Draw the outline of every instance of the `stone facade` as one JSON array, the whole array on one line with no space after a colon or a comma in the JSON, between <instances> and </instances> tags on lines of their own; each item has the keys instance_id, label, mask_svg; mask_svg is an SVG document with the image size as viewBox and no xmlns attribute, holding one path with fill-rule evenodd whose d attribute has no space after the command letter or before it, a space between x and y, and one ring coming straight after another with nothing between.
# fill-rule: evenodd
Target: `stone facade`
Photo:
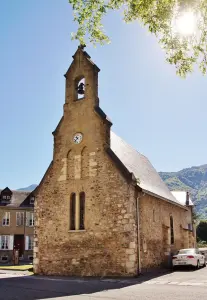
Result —
<instances>
[{"instance_id":1,"label":"stone facade","mask_svg":"<svg viewBox=\"0 0 207 300\"><path fill-rule=\"evenodd\" d=\"M99 107L98 90L98 68L90 59L87 53L79 47L73 58L73 62L65 75L66 79L66 94L63 117L54 132L54 148L53 159L39 186L36 191L35 214L34 263L34 270L35 274L60 275L95 276L116 275L125 275L132 276L137 274L139 267L139 261L145 267L153 265L152 258L154 254L153 246L147 250L148 255L146 260L146 251L141 260L141 245L144 238L147 245L155 238L163 244L163 237L160 233L163 224L169 225L165 216L175 212L176 231L178 224L185 225L186 208L180 206L170 205L161 200L155 199L148 195L147 202L143 197L138 207L137 197L143 194L134 177L119 160L110 149L110 128L112 124ZM149 217L151 201L156 208L157 217L163 205L165 209L159 217L159 224L154 230L154 224ZM78 83L84 78L85 86L83 99L78 100L77 95ZM82 133L82 141L78 143L74 142L76 133ZM85 196L84 215L81 206L81 195L84 191ZM159 254L159 264L163 259L163 255ZM70 200L75 196L75 204ZM73 224L73 210L75 214L75 220Z\"/></svg>"}]
</instances>

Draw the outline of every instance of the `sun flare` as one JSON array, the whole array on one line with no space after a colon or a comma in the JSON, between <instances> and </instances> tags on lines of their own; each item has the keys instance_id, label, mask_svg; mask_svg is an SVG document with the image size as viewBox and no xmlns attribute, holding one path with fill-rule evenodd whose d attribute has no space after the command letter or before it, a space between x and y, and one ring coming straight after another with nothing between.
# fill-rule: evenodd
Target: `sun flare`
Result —
<instances>
[{"instance_id":1,"label":"sun flare","mask_svg":"<svg viewBox=\"0 0 207 300\"><path fill-rule=\"evenodd\" d=\"M194 34L196 31L197 19L194 13L192 12L186 12L179 16L175 22L175 30L180 34L186 36Z\"/></svg>"}]
</instances>

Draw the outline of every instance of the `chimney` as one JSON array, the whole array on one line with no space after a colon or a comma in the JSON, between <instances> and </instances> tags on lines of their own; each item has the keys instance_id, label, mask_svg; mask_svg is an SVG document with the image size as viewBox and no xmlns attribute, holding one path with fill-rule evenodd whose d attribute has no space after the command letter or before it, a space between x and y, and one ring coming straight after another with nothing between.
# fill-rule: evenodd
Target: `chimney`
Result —
<instances>
[{"instance_id":1,"label":"chimney","mask_svg":"<svg viewBox=\"0 0 207 300\"><path fill-rule=\"evenodd\" d=\"M189 192L187 190L186 195L186 206L189 206Z\"/></svg>"}]
</instances>

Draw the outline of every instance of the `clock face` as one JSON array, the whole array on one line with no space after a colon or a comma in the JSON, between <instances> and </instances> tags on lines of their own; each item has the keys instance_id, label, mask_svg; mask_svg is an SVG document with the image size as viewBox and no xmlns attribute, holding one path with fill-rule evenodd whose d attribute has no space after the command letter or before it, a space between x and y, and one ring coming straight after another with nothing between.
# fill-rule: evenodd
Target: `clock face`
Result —
<instances>
[{"instance_id":1,"label":"clock face","mask_svg":"<svg viewBox=\"0 0 207 300\"><path fill-rule=\"evenodd\" d=\"M80 133L76 133L73 138L74 143L77 144L81 143L81 142L83 138L82 134Z\"/></svg>"}]
</instances>

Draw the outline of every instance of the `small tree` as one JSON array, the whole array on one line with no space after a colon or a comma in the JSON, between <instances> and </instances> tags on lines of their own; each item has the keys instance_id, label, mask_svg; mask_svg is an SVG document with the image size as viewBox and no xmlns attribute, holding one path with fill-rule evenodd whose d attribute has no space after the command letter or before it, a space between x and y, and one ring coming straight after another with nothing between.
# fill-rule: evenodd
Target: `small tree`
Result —
<instances>
[{"instance_id":1,"label":"small tree","mask_svg":"<svg viewBox=\"0 0 207 300\"><path fill-rule=\"evenodd\" d=\"M78 24L78 29L73 38L78 39L81 44L87 44L86 37L88 37L90 42L95 44L99 43L103 44L110 41L108 36L104 32L102 21L103 17L111 10L117 10L123 13L124 22L129 22L138 21L148 28L149 31L156 36L166 53L167 62L176 66L177 74L184 77L188 73L192 71L194 64L198 64L202 73L206 73L207 63L207 0L118 0L69 0L74 12L74 19Z\"/></svg>"},{"instance_id":2,"label":"small tree","mask_svg":"<svg viewBox=\"0 0 207 300\"><path fill-rule=\"evenodd\" d=\"M202 220L197 227L197 237L198 241L205 241L207 244L207 220Z\"/></svg>"}]
</instances>

